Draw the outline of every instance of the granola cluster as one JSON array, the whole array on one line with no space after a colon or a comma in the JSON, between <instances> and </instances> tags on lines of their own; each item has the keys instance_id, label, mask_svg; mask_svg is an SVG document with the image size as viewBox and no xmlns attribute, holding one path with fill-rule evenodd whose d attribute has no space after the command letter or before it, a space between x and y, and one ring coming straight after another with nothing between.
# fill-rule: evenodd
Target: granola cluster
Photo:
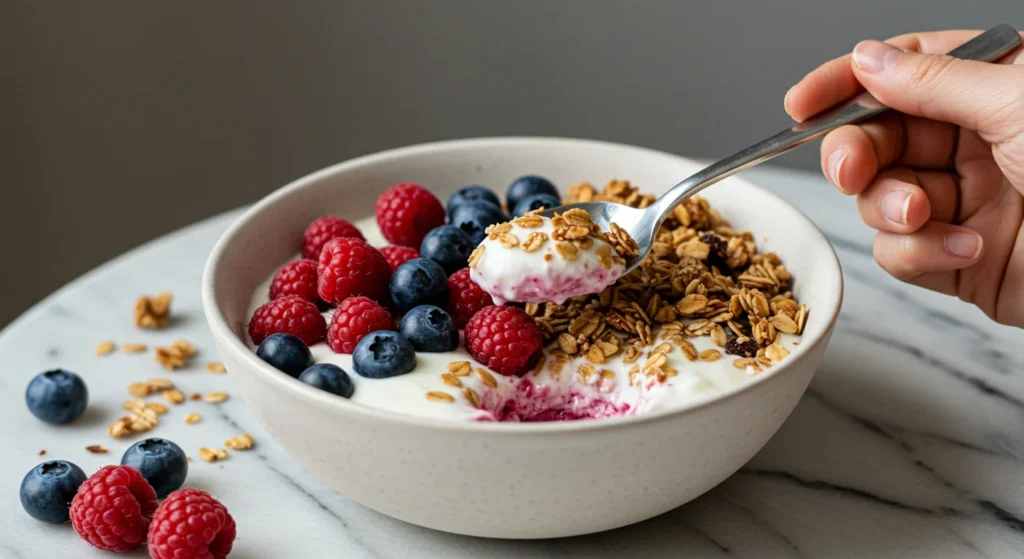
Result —
<instances>
[{"instance_id":1,"label":"granola cluster","mask_svg":"<svg viewBox=\"0 0 1024 559\"><path fill-rule=\"evenodd\" d=\"M159 422L159 416L168 412L168 408L163 404L156 402L147 402L143 399L154 393L163 393L168 402L172 402L168 397L176 391L173 382L165 378L152 378L147 381L131 383L127 389L134 398L124 402L122 407L130 414L119 418L108 427L108 434L115 438L120 438L135 433L147 432L157 426Z\"/></svg>"},{"instance_id":2,"label":"granola cluster","mask_svg":"<svg viewBox=\"0 0 1024 559\"><path fill-rule=\"evenodd\" d=\"M576 297L563 304L526 304L525 311L535 317L556 362L569 356L583 356L591 363L599 365L622 352L626 364L639 362L630 373L630 383L636 373L656 377L662 381L676 373L665 365L667 355L677 346L689 361L719 359L721 352L709 349L699 353L689 339L707 335L723 352L735 356L734 365L759 371L788 356L788 350L778 342L780 333L801 334L807 317L807 308L796 301L789 290L792 277L775 253L759 253L752 232L737 232L703 198L693 196L678 207L656 235L650 254L639 267L599 294ZM626 180L613 180L600 192L586 182L571 187L565 204L599 199L641 208L651 205L655 197L642 194ZM617 250L617 259L637 254L638 247L626 232L614 225L607 234L587 227L589 234L606 240ZM575 209L561 216L573 232L565 231L569 239L585 227L564 218ZM501 234L496 228L491 234Z\"/></svg>"},{"instance_id":3,"label":"granola cluster","mask_svg":"<svg viewBox=\"0 0 1024 559\"><path fill-rule=\"evenodd\" d=\"M521 248L525 252L531 253L543 249L550 239L554 244L554 251L564 260L571 262L578 260L581 251L588 251L594 248L595 240L603 241L594 251L602 267L610 270L615 264L625 265L625 257L638 255L639 247L627 232L613 223L608 233L602 232L589 213L581 209L571 209L561 214L556 213L551 220L551 235L543 231L528 231L522 239L514 233L514 225L524 230L539 229L545 225L545 219L540 215L543 209L537 209L509 222L491 225L486 230L489 240L496 241L505 249ZM470 257L469 266L475 269L483 254L486 246L480 244Z\"/></svg>"},{"instance_id":4,"label":"granola cluster","mask_svg":"<svg viewBox=\"0 0 1024 559\"><path fill-rule=\"evenodd\" d=\"M170 346L164 347L156 347L154 350L156 361L167 370L175 370L186 366L192 358L198 354L198 349L190 343L184 340L179 339L174 341Z\"/></svg>"},{"instance_id":5,"label":"granola cluster","mask_svg":"<svg viewBox=\"0 0 1024 559\"><path fill-rule=\"evenodd\" d=\"M147 329L161 329L167 326L170 313L170 308L172 296L169 292L163 292L153 297L141 296L137 299L134 309L134 323L137 327Z\"/></svg>"}]
</instances>

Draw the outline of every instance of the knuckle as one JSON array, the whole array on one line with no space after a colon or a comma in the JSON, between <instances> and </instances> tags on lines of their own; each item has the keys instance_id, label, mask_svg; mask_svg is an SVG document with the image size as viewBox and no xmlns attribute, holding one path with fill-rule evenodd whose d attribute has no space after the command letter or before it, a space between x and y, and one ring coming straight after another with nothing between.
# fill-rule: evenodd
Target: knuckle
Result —
<instances>
[{"instance_id":1,"label":"knuckle","mask_svg":"<svg viewBox=\"0 0 1024 559\"><path fill-rule=\"evenodd\" d=\"M929 55L920 57L917 62L909 70L909 77L912 83L920 88L931 88L942 81L950 74L955 71L955 68L961 61L949 56L939 55Z\"/></svg>"}]
</instances>

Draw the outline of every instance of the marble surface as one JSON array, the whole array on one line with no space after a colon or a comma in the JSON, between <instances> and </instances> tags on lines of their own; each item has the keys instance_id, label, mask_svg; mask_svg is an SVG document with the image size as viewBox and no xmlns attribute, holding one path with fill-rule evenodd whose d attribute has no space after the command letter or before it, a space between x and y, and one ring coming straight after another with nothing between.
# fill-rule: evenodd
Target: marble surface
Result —
<instances>
[{"instance_id":1,"label":"marble surface","mask_svg":"<svg viewBox=\"0 0 1024 559\"><path fill-rule=\"evenodd\" d=\"M820 176L763 167L744 174L793 201L830 236L842 262L848 286L842 315L824 362L805 397L776 436L742 471L697 500L658 518L616 531L569 539L521 542L474 539L418 528L365 509L317 482L274 444L236 398L219 405L191 402L172 410L152 434L176 441L194 457L187 484L210 491L227 505L238 523L237 557L623 557L972 557L1024 557L1024 332L991 324L980 312L953 299L907 287L886 276L871 260L872 232L860 224L853 202L836 194ZM192 368L169 375L186 392L233 391L228 376L206 373L201 364L216 358L200 307L200 275L207 252L237 213L217 216L146 245L91 272L43 301L0 334L0 430L4 441L0 477L0 557L106 557L80 541L70 526L51 526L34 521L21 510L16 496L23 474L45 457L72 460L88 472L119 459L132 440L113 440L104 431L119 414L127 383L164 374L151 354L94 356L93 347L103 339L164 345L181 336L202 351ZM79 372L90 386L91 406L75 425L56 429L34 419L23 406L25 383L38 371L59 366ZM173 291L175 321L167 331L141 333L131 325L132 304L138 294ZM198 460L198 447L217 445L243 431L254 435L256 447L215 465ZM189 411L199 411L205 419L199 425L185 425L181 418ZM101 442L111 449L108 455L91 455L83 447Z\"/></svg>"}]
</instances>

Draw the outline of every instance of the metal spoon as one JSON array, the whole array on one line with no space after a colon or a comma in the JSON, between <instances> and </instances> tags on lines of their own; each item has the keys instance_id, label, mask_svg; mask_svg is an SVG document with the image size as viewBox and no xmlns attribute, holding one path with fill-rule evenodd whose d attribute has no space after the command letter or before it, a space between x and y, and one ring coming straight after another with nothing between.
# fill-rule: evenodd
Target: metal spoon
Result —
<instances>
[{"instance_id":1,"label":"metal spoon","mask_svg":"<svg viewBox=\"0 0 1024 559\"><path fill-rule=\"evenodd\" d=\"M854 123L890 110L867 92L715 163L692 175L676 185L645 209L637 209L611 202L584 202L567 205L545 211L543 215L552 218L555 212L562 213L575 207L587 211L602 230L608 230L612 221L630 233L640 247L638 255L628 260L625 273L637 267L650 252L653 240L660 226L678 204L713 184L742 170L761 163L810 141L840 126ZM947 54L953 57L986 62L995 61L1021 43L1020 35L1013 27L1003 24L992 28Z\"/></svg>"}]
</instances>

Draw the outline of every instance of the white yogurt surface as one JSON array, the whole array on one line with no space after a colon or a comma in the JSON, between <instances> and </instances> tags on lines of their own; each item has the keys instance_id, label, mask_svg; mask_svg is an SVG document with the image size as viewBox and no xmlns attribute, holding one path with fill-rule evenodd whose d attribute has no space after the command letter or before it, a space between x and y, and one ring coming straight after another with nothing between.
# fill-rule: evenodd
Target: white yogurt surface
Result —
<instances>
[{"instance_id":1,"label":"white yogurt surface","mask_svg":"<svg viewBox=\"0 0 1024 559\"><path fill-rule=\"evenodd\" d=\"M519 242L518 246L504 247L499 239L486 238L480 245L483 249L480 260L470 271L471 278L499 304L509 301L528 303L553 302L562 305L569 297L599 293L618 279L624 270L624 266L611 260L614 250L607 242L591 238L592 246L586 249L576 249L575 259L570 260L555 250L559 241L553 239L554 227L550 218L542 218L544 223L539 227L525 228L513 221L510 233ZM528 251L525 246L532 234L543 235L544 240L539 249ZM598 250L605 250L606 259L603 265Z\"/></svg>"},{"instance_id":2,"label":"white yogurt surface","mask_svg":"<svg viewBox=\"0 0 1024 559\"><path fill-rule=\"evenodd\" d=\"M529 373L523 377L507 377L491 372L491 376L497 381L497 388L488 388L475 373L459 378L463 386L472 388L481 395L484 409L499 408L526 381L546 387L548 398L556 400L571 393L577 397L566 404L570 407L586 408L593 399L606 400L616 406L629 405L628 415L677 406L714 397L751 379L752 370L738 369L731 364L735 358L714 345L708 336L689 339L699 351L716 348L723 352L721 358L714 362L688 361L677 347L669 354L667 364L679 373L660 384L647 379L630 387L627 372L636 365L643 365L647 352L633 364L624 364L622 352L604 364L592 366L598 371L609 370L615 373L614 381L601 381L599 373L590 377L584 385L578 370L588 363L582 356L570 361L558 375L553 375L550 356L539 374ZM449 363L456 361L469 361L473 369L482 367L471 359L460 340L460 346L456 351L444 353L417 353L417 367L408 374L386 379L368 379L355 374L351 355L336 354L323 342L313 345L311 350L317 363L333 363L347 371L356 386L352 401L359 404L410 415L458 420L477 420L488 417L489 413L473 407L458 388L446 385L440 375L447 372ZM380 247L387 245L371 216L356 223L370 244ZM268 277L252 296L249 315L268 300L269 285L272 278ZM445 392L455 398L452 403L427 399L427 391ZM790 349L797 336L781 336L779 343ZM323 314L329 322L332 310Z\"/></svg>"}]
</instances>

